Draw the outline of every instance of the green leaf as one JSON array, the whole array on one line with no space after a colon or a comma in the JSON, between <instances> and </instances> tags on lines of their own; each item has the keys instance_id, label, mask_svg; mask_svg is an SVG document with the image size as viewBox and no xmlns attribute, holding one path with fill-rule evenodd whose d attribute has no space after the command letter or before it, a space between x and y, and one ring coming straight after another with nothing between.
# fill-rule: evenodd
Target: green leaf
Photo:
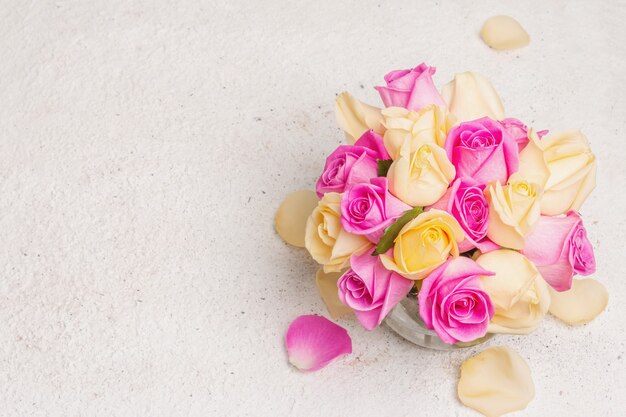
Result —
<instances>
[{"instance_id":1,"label":"green leaf","mask_svg":"<svg viewBox=\"0 0 626 417\"><path fill-rule=\"evenodd\" d=\"M384 231L385 232L378 243L372 255L375 256L385 253L394 246L394 242L401 229L409 222L423 212L423 207L416 207L407 211Z\"/></svg>"},{"instance_id":2,"label":"green leaf","mask_svg":"<svg viewBox=\"0 0 626 417\"><path fill-rule=\"evenodd\" d=\"M388 159L390 160L379 160L381 159L377 160L378 174L379 177L386 177L389 169L394 160Z\"/></svg>"}]
</instances>

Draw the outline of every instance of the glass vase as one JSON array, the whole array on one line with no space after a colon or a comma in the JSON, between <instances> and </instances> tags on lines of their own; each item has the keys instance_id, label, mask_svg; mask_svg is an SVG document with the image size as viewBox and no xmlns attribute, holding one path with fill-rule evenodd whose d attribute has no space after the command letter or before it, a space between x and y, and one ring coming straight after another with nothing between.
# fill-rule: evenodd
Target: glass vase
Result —
<instances>
[{"instance_id":1,"label":"glass vase","mask_svg":"<svg viewBox=\"0 0 626 417\"><path fill-rule=\"evenodd\" d=\"M421 347L429 349L446 351L473 346L480 344L491 338L493 334L488 334L483 337L470 342L464 343L449 344L442 341L435 332L427 328L420 316L418 310L418 300L416 294L411 293L393 308L385 319L385 324L403 338Z\"/></svg>"}]
</instances>

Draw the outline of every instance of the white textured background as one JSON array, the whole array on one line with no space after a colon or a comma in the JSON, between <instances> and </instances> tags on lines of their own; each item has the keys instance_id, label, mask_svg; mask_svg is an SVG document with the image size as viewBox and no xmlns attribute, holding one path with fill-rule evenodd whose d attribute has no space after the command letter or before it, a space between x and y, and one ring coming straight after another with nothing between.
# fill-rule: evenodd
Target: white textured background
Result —
<instances>
[{"instance_id":1,"label":"white textured background","mask_svg":"<svg viewBox=\"0 0 626 417\"><path fill-rule=\"evenodd\" d=\"M583 128L599 159L598 187L582 211L599 260L597 275L612 295L607 312L588 326L570 329L550 317L531 337L500 336L487 343L512 345L530 364L538 392L523 416L624 416L626 404L626 292L624 271L626 146L626 2L607 1L483 1L471 7L468 1L184 1L0 1L0 416L477 416L457 402L455 392L460 362L485 346L452 353L421 351L384 328L368 334L351 320L341 321L353 337L354 353L317 373L303 375L287 365L282 338L289 322L299 314L326 313L314 287L314 264L303 250L286 246L273 232L273 214L284 195L293 189L312 188L326 156L342 139L332 112L335 93L348 89L365 102L380 102L373 88L387 71L427 62L439 68L435 80L440 86L456 72L471 69L489 76L504 100L507 112L541 129ZM498 54L482 44L477 34L484 19L499 12L516 16L532 35L532 45L519 51Z\"/></svg>"}]
</instances>

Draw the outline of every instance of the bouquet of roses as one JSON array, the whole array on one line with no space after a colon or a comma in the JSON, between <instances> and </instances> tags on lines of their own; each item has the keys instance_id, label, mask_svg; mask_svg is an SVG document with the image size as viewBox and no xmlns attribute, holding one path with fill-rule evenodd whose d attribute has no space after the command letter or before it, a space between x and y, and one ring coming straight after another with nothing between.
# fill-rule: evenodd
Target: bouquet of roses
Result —
<instances>
[{"instance_id":1,"label":"bouquet of roses","mask_svg":"<svg viewBox=\"0 0 626 417\"><path fill-rule=\"evenodd\" d=\"M319 199L306 224L304 245L326 273L341 273L336 282L336 293L342 304L353 310L360 323L369 331L379 326L387 314L412 290L418 291L419 316L445 343L470 342L491 333L530 333L539 325L550 306L551 294L571 290L574 275L588 275L595 271L594 254L578 211L595 186L596 160L583 133L574 130L556 134L530 129L517 119L505 118L502 102L488 80L472 72L458 74L439 93L431 80L436 68L422 64L413 69L393 71L385 76L386 86L376 87L386 108L381 109L359 102L346 92L337 96L336 117L348 140L329 155L315 189Z\"/></svg>"}]
</instances>

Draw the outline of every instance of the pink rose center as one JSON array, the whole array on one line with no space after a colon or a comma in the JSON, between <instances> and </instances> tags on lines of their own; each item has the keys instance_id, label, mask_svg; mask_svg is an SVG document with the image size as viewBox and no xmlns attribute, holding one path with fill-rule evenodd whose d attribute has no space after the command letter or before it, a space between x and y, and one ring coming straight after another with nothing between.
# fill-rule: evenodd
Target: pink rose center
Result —
<instances>
[{"instance_id":1,"label":"pink rose center","mask_svg":"<svg viewBox=\"0 0 626 417\"><path fill-rule=\"evenodd\" d=\"M342 184L345 180L345 169L344 169L346 161L344 157L340 157L332 161L327 169L323 172L322 177L322 181L325 185Z\"/></svg>"},{"instance_id":2,"label":"pink rose center","mask_svg":"<svg viewBox=\"0 0 626 417\"><path fill-rule=\"evenodd\" d=\"M467 297L456 301L451 308L451 313L458 319L462 319L467 317L471 315L471 313L475 306L475 299Z\"/></svg>"},{"instance_id":3,"label":"pink rose center","mask_svg":"<svg viewBox=\"0 0 626 417\"><path fill-rule=\"evenodd\" d=\"M356 198L350 202L349 207L349 212L351 216L353 221L358 223L363 221L372 208L372 202L368 195L368 197L360 197Z\"/></svg>"},{"instance_id":4,"label":"pink rose center","mask_svg":"<svg viewBox=\"0 0 626 417\"><path fill-rule=\"evenodd\" d=\"M487 310L485 306L486 302L480 294L480 291L476 291L471 289L458 290L447 296L445 301L442 306L442 319L450 326L454 327L456 323L476 324L484 322L486 319Z\"/></svg>"},{"instance_id":5,"label":"pink rose center","mask_svg":"<svg viewBox=\"0 0 626 417\"><path fill-rule=\"evenodd\" d=\"M347 293L352 299L360 304L370 305L373 301L371 293L365 285L361 278L357 276L354 272L348 272L349 275L346 277L345 286Z\"/></svg>"},{"instance_id":6,"label":"pink rose center","mask_svg":"<svg viewBox=\"0 0 626 417\"><path fill-rule=\"evenodd\" d=\"M587 237L585 228L579 224L573 234L570 241L570 253L572 258L574 270L578 273L583 274L590 273L595 267L595 261L592 246Z\"/></svg>"},{"instance_id":7,"label":"pink rose center","mask_svg":"<svg viewBox=\"0 0 626 417\"><path fill-rule=\"evenodd\" d=\"M473 132L470 130L466 130L460 133L460 140L462 145L468 148L474 149L479 148L487 148L495 146L498 144L496 139L491 132L485 129L481 129Z\"/></svg>"},{"instance_id":8,"label":"pink rose center","mask_svg":"<svg viewBox=\"0 0 626 417\"><path fill-rule=\"evenodd\" d=\"M468 187L463 193L460 198L460 202L453 209L453 215L458 219L460 219L460 223L464 230L473 240L477 241L481 239L486 235L489 215L488 204L480 188L478 187Z\"/></svg>"}]
</instances>

